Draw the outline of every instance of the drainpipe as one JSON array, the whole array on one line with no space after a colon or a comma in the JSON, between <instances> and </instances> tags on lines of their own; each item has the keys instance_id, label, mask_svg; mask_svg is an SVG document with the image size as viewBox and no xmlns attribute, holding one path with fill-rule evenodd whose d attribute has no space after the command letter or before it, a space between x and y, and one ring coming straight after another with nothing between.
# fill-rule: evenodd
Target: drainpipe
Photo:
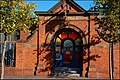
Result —
<instances>
[{"instance_id":1,"label":"drainpipe","mask_svg":"<svg viewBox=\"0 0 120 80\"><path fill-rule=\"evenodd\" d=\"M39 61L39 27L35 30L37 30L37 61L35 65L36 65L34 71L34 75L36 76L37 75L36 72L38 67Z\"/></svg>"},{"instance_id":2,"label":"drainpipe","mask_svg":"<svg viewBox=\"0 0 120 80\"><path fill-rule=\"evenodd\" d=\"M85 76L86 77L88 77L89 70L90 62L90 14L88 12L87 16L88 14L88 67L85 69L87 70Z\"/></svg>"}]
</instances>

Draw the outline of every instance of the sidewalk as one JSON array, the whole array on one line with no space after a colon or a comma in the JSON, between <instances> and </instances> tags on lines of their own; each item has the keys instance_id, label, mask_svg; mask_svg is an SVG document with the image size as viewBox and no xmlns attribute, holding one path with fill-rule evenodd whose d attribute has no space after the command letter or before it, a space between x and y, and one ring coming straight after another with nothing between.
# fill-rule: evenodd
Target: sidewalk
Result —
<instances>
[{"instance_id":1,"label":"sidewalk","mask_svg":"<svg viewBox=\"0 0 120 80\"><path fill-rule=\"evenodd\" d=\"M76 77L63 78L50 77L38 76L4 76L4 79L23 79L21 80L26 79L39 79L43 80L48 79L46 80L51 80L55 79L60 80L66 79L71 80L81 80L82 78L82 80L86 79L90 79L90 78ZM92 77L91 80L92 79L93 79Z\"/></svg>"}]
</instances>

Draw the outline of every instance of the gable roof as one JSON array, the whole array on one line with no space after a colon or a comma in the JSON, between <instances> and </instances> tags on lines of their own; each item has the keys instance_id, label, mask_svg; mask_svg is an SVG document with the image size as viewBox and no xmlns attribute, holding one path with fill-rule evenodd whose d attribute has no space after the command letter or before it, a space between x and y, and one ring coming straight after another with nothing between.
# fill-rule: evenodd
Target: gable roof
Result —
<instances>
[{"instance_id":1,"label":"gable roof","mask_svg":"<svg viewBox=\"0 0 120 80\"><path fill-rule=\"evenodd\" d=\"M62 14L58 12L54 12L58 10L58 8L62 8L61 7L65 2L70 6L75 8L72 9L76 8L76 12L69 12L68 15L88 15L89 12L90 15L99 14L97 12L89 10L87 11L79 5L73 0L61 0L56 4L55 4L52 8L47 11L36 11L34 12L38 15L45 16L51 16L55 15L53 16L57 15L56 16L60 14L61 16ZM64 12L63 15L65 15ZM61 12L61 11L60 10L60 12Z\"/></svg>"},{"instance_id":2,"label":"gable roof","mask_svg":"<svg viewBox=\"0 0 120 80\"><path fill-rule=\"evenodd\" d=\"M72 0L60 0L57 4L56 3L53 7L46 12L50 13L53 12L59 8L60 6L61 8L61 5L65 2L68 4L70 4L76 8L78 12L86 12L86 10L84 9L75 2Z\"/></svg>"}]
</instances>

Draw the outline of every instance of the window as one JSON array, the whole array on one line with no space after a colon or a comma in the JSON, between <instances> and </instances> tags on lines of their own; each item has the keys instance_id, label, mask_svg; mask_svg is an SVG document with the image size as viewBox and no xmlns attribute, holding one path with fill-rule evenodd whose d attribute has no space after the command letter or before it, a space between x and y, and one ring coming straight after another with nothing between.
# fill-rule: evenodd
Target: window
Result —
<instances>
[{"instance_id":1,"label":"window","mask_svg":"<svg viewBox=\"0 0 120 80\"><path fill-rule=\"evenodd\" d=\"M16 36L17 35L13 34L8 36L8 40L6 46L5 60L4 58L5 61L5 65L8 66L15 66L15 44ZM2 59L2 54L4 46L4 34L2 33L0 33L0 59Z\"/></svg>"},{"instance_id":2,"label":"window","mask_svg":"<svg viewBox=\"0 0 120 80\"><path fill-rule=\"evenodd\" d=\"M78 32L74 31L75 30L64 28L66 29L61 30L59 33L59 30L57 34L56 32L55 40L54 53L55 66L77 66L81 65L77 63L80 63L81 59L80 59L82 55L82 44L81 46L82 42L82 39Z\"/></svg>"},{"instance_id":3,"label":"window","mask_svg":"<svg viewBox=\"0 0 120 80\"><path fill-rule=\"evenodd\" d=\"M73 44L71 40L66 40L64 43L64 50L66 53L71 51L73 51ZM68 53L68 54L69 54L70 53Z\"/></svg>"},{"instance_id":4,"label":"window","mask_svg":"<svg viewBox=\"0 0 120 80\"><path fill-rule=\"evenodd\" d=\"M77 38L75 41L75 45L78 46L79 46L81 41L80 38Z\"/></svg>"},{"instance_id":5,"label":"window","mask_svg":"<svg viewBox=\"0 0 120 80\"><path fill-rule=\"evenodd\" d=\"M5 65L8 66L15 66L15 44L11 43L7 43L6 49L5 60Z\"/></svg>"}]
</instances>

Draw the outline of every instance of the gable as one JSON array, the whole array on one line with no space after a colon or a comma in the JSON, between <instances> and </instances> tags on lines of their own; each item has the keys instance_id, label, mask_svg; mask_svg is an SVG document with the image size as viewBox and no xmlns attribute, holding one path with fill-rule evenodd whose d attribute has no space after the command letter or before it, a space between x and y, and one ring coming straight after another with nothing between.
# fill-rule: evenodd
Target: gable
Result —
<instances>
[{"instance_id":1,"label":"gable","mask_svg":"<svg viewBox=\"0 0 120 80\"><path fill-rule=\"evenodd\" d=\"M51 13L58 12L66 12L64 11L68 10L68 12L86 12L86 10L84 9L75 2L72 0L61 0L49 10L47 12Z\"/></svg>"}]
</instances>

